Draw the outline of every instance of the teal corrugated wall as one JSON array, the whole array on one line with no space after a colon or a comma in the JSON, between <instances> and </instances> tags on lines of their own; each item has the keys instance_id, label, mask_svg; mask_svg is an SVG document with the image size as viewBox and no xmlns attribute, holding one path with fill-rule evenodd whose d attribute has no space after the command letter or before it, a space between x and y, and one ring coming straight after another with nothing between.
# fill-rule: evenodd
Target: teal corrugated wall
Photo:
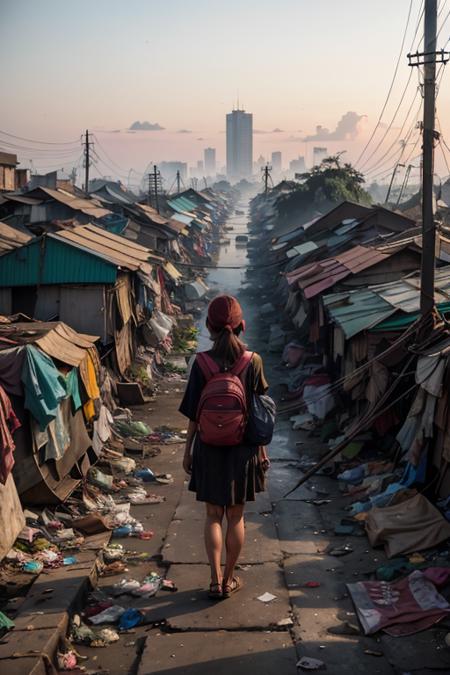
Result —
<instances>
[{"instance_id":1,"label":"teal corrugated wall","mask_svg":"<svg viewBox=\"0 0 450 675\"><path fill-rule=\"evenodd\" d=\"M115 283L117 270L115 265L74 247L50 238L45 237L0 257L0 286L4 287L23 286L30 286L42 284L95 283Z\"/></svg>"}]
</instances>

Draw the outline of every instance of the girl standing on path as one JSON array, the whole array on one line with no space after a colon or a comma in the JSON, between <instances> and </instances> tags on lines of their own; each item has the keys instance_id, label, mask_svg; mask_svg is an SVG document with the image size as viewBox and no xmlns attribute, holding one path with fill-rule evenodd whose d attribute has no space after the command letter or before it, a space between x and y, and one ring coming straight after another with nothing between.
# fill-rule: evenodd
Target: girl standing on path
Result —
<instances>
[{"instance_id":1,"label":"girl standing on path","mask_svg":"<svg viewBox=\"0 0 450 675\"><path fill-rule=\"evenodd\" d=\"M189 490L195 492L198 500L206 503L206 517L204 531L205 545L211 569L210 597L214 599L227 598L242 587L242 581L233 573L244 542L244 520L243 516L245 501L255 501L255 494L265 489L264 473L270 467L265 448L246 444L245 440L236 445L213 445L203 442L198 431L198 419L199 403L207 381L203 361L208 362L222 373L231 373L239 364L247 362L239 376L242 383L248 405L253 391L263 395L269 388L264 376L261 356L247 352L239 336L245 326L239 302L232 296L223 295L215 298L209 305L206 324L214 346L205 354L213 361L197 356L192 367L187 386L179 411L190 419L189 423L183 465L190 477ZM222 575L221 560L223 542L222 523L225 514L228 522L225 539L226 557L225 567Z\"/></svg>"}]
</instances>

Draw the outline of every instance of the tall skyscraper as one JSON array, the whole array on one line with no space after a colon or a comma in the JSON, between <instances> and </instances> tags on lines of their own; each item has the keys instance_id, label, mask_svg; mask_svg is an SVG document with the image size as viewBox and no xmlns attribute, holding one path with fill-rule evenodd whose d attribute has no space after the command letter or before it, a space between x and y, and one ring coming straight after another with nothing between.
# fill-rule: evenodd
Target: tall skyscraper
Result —
<instances>
[{"instance_id":1,"label":"tall skyscraper","mask_svg":"<svg viewBox=\"0 0 450 675\"><path fill-rule=\"evenodd\" d=\"M274 151L276 152L272 152L271 159L271 163L273 172L276 174L280 174L282 170L282 153L279 151Z\"/></svg>"},{"instance_id":2,"label":"tall skyscraper","mask_svg":"<svg viewBox=\"0 0 450 675\"><path fill-rule=\"evenodd\" d=\"M226 116L226 144L227 166L227 175L229 179L236 180L250 177L252 173L253 153L253 121L252 114L246 112L238 109L233 111Z\"/></svg>"},{"instance_id":3,"label":"tall skyscraper","mask_svg":"<svg viewBox=\"0 0 450 675\"><path fill-rule=\"evenodd\" d=\"M209 148L204 149L204 166L205 172L207 176L216 176L216 152L215 148Z\"/></svg>"},{"instance_id":4,"label":"tall skyscraper","mask_svg":"<svg viewBox=\"0 0 450 675\"><path fill-rule=\"evenodd\" d=\"M322 160L326 158L328 154L328 151L326 147L313 147L313 166L317 166L321 164Z\"/></svg>"},{"instance_id":5,"label":"tall skyscraper","mask_svg":"<svg viewBox=\"0 0 450 675\"><path fill-rule=\"evenodd\" d=\"M307 172L306 171L305 160L303 156L299 156L298 159L291 160L289 164L289 171L292 177L295 177L295 174L299 174Z\"/></svg>"}]
</instances>

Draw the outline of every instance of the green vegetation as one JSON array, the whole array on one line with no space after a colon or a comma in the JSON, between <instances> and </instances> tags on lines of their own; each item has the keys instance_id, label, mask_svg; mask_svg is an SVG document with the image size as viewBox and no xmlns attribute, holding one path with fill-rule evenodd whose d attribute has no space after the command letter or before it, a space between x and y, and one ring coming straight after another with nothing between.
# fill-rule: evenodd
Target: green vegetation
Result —
<instances>
[{"instance_id":1,"label":"green vegetation","mask_svg":"<svg viewBox=\"0 0 450 675\"><path fill-rule=\"evenodd\" d=\"M173 351L176 353L191 353L195 352L197 345L198 330L195 326L183 327L175 326L173 333Z\"/></svg>"},{"instance_id":2,"label":"green vegetation","mask_svg":"<svg viewBox=\"0 0 450 675\"><path fill-rule=\"evenodd\" d=\"M312 213L319 209L323 212L345 200L366 204L371 204L370 194L363 188L364 182L364 176L348 163L341 163L341 155L337 154L324 159L320 165L312 168L312 170L301 175L302 183L295 185L291 192L280 195L277 201L277 206L281 221L290 217L295 214Z\"/></svg>"}]
</instances>

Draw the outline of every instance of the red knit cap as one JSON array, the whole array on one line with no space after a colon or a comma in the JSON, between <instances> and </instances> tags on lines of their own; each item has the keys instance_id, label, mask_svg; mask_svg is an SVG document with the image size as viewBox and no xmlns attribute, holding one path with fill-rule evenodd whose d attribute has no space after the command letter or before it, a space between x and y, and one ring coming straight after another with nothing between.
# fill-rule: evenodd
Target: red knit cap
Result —
<instances>
[{"instance_id":1,"label":"red knit cap","mask_svg":"<svg viewBox=\"0 0 450 675\"><path fill-rule=\"evenodd\" d=\"M224 295L220 295L211 301L208 308L208 324L212 330L219 332L226 328L232 331L239 327L243 322L242 309L237 299L232 296Z\"/></svg>"}]
</instances>

